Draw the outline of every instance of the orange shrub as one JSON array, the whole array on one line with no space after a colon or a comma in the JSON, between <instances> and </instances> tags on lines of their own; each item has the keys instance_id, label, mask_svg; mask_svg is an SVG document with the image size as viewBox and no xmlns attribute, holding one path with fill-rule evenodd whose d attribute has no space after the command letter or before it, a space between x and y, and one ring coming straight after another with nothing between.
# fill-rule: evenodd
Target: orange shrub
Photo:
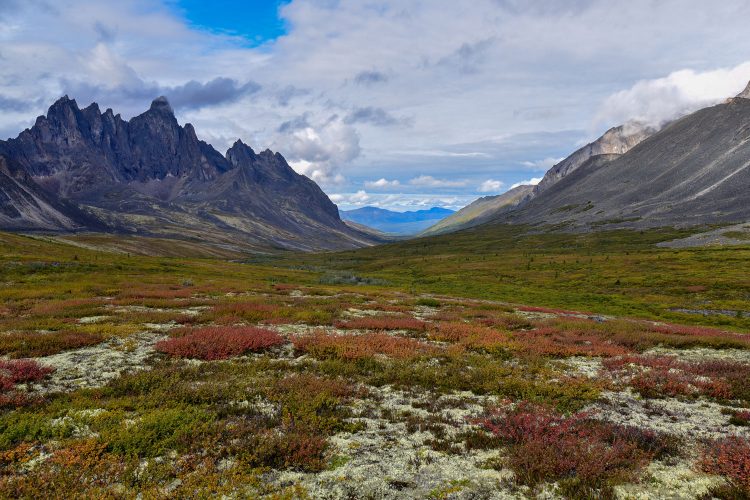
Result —
<instances>
[{"instance_id":1,"label":"orange shrub","mask_svg":"<svg viewBox=\"0 0 750 500\"><path fill-rule=\"evenodd\" d=\"M127 288L118 294L118 299L165 299L188 298L192 297L197 291L191 287L170 287L158 286L146 287L134 284L131 288Z\"/></svg>"},{"instance_id":2,"label":"orange shrub","mask_svg":"<svg viewBox=\"0 0 750 500\"><path fill-rule=\"evenodd\" d=\"M425 322L411 317L389 316L371 316L352 319L347 321L338 321L334 323L337 328L348 329L385 330L402 330L425 331L427 326Z\"/></svg>"},{"instance_id":3,"label":"orange shrub","mask_svg":"<svg viewBox=\"0 0 750 500\"><path fill-rule=\"evenodd\" d=\"M295 350L309 354L319 359L337 359L354 360L373 357L379 354L398 359L411 359L423 356L431 356L439 352L438 348L411 338L397 337L382 333L375 333L359 335L332 335L322 331L317 331L310 335L295 338L293 341Z\"/></svg>"},{"instance_id":4,"label":"orange shrub","mask_svg":"<svg viewBox=\"0 0 750 500\"><path fill-rule=\"evenodd\" d=\"M468 349L491 351L503 349L510 347L510 339L507 333L490 328L462 322L449 322L445 323L439 323L431 326L427 337L433 340L453 343L464 347Z\"/></svg>"},{"instance_id":5,"label":"orange shrub","mask_svg":"<svg viewBox=\"0 0 750 500\"><path fill-rule=\"evenodd\" d=\"M216 305L212 311L212 315L220 322L234 321L238 319L254 323L266 320L272 320L289 317L292 310L275 304L267 304L255 302L239 302Z\"/></svg>"},{"instance_id":6,"label":"orange shrub","mask_svg":"<svg viewBox=\"0 0 750 500\"><path fill-rule=\"evenodd\" d=\"M703 471L725 476L736 490L734 498L748 498L750 494L750 442L746 438L730 437L725 439L712 442L705 450L699 464Z\"/></svg>"},{"instance_id":7,"label":"orange shrub","mask_svg":"<svg viewBox=\"0 0 750 500\"><path fill-rule=\"evenodd\" d=\"M518 350L538 355L558 357L581 356L601 356L608 357L626 354L630 351L608 340L604 334L582 330L560 330L554 327L543 327L535 330L514 332L513 340Z\"/></svg>"}]
</instances>

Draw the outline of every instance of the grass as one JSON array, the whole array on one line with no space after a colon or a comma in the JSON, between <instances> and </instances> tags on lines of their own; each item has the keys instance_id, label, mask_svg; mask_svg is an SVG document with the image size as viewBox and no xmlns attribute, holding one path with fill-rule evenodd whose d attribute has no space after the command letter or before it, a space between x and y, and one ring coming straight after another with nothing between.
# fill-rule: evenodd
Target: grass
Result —
<instances>
[{"instance_id":1,"label":"grass","mask_svg":"<svg viewBox=\"0 0 750 500\"><path fill-rule=\"evenodd\" d=\"M744 270L750 256L750 246L673 249L655 247L656 243L687 236L691 232L671 229L656 229L637 232L622 230L577 234L547 233L521 226L487 225L453 234L419 239L355 251L327 254L281 257L274 262L280 267L348 272L384 280L396 287L417 294L437 294L495 300L550 308L662 320L686 324L718 325L745 330L750 329L750 319L729 315L708 317L698 314L681 313L676 309L705 309L708 302L713 310L750 311L750 279Z\"/></svg>"},{"instance_id":2,"label":"grass","mask_svg":"<svg viewBox=\"0 0 750 500\"><path fill-rule=\"evenodd\" d=\"M585 411L605 392L633 388L645 398L676 398L688 403L709 400L724 407L727 429L741 430L749 422L750 395L745 387L750 370L744 361L691 361L648 353L650 349L712 349L727 355L750 348L749 320L741 315L685 314L676 310L750 311L750 282L746 272L749 248L672 250L656 248L653 243L687 234L681 231L604 232L591 235L529 234L526 228L497 227L352 252L258 257L250 261L113 254L0 232L0 307L0 354L10 359L0 360L0 497L63 496L72 492L83 497L246 496L302 497L305 489L274 484L275 471L316 472L357 467L357 447L341 449L342 436L372 436L385 421L410 437L427 436L412 465L416 474L435 457L460 460L480 450L494 454L491 465L515 471L517 482L538 491L551 485L567 498L607 497L618 484L639 481L647 464L667 458L686 447L667 436L597 420ZM162 335L143 371L122 374L104 386L42 395L33 388L63 374L22 358L46 356L108 342L97 348L129 355L129 349L145 350ZM695 468L727 477L727 487L716 496L747 494L746 474L731 464L744 464L747 442L709 441ZM392 391L426 397L414 411L395 411L379 398ZM464 481L447 481L429 493L441 498L475 486ZM584 375L569 367L580 359L604 370ZM469 421L459 415L468 408L483 417ZM456 406L441 406L442 398L458 398Z\"/></svg>"}]
</instances>

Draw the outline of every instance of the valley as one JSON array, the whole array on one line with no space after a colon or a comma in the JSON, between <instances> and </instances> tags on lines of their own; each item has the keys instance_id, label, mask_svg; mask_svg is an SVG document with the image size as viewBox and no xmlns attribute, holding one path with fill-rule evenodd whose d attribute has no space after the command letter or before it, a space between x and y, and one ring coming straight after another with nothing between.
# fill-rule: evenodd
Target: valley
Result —
<instances>
[{"instance_id":1,"label":"valley","mask_svg":"<svg viewBox=\"0 0 750 500\"><path fill-rule=\"evenodd\" d=\"M595 494L657 496L676 491L688 496L741 490L746 479L723 461L725 456L742 456L747 396L744 382L750 367L750 345L744 333L750 326L750 284L745 268L750 246L664 250L656 242L687 235L684 231L615 232L592 235L534 235L510 226L466 233L456 240L416 240L373 249L372 253L271 256L230 261L205 255L177 258L111 252L106 237L87 240L88 249L53 239L0 234L4 309L0 319L3 384L0 442L1 496L34 496L39 487L53 497L72 490L85 497L129 497L137 491L153 497L184 496L196 491L214 494L299 498L342 497L522 498L538 494L578 498ZM570 433L587 438L592 450L581 454ZM713 317L683 312L695 309L726 311ZM554 445L555 460L541 460ZM569 469L591 471L570 476Z\"/></svg>"},{"instance_id":2,"label":"valley","mask_svg":"<svg viewBox=\"0 0 750 500\"><path fill-rule=\"evenodd\" d=\"M531 500L746 500L750 498L750 67L747 47L748 0L521 1L517 0L287 0L245 1L143 0L51 2L0 0L0 499Z\"/></svg>"}]
</instances>

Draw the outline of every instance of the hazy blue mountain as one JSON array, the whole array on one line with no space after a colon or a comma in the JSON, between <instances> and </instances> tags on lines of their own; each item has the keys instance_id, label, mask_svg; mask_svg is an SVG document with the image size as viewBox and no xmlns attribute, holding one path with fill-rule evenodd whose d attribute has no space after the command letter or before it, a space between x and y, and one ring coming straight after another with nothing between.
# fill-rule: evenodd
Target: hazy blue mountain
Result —
<instances>
[{"instance_id":1,"label":"hazy blue mountain","mask_svg":"<svg viewBox=\"0 0 750 500\"><path fill-rule=\"evenodd\" d=\"M347 211L340 211L342 219L350 221L370 227L386 233L402 235L409 235L416 234L430 227L445 218L453 214L453 210L438 207L434 207L428 210L424 210L401 212L393 211L370 206Z\"/></svg>"}]
</instances>

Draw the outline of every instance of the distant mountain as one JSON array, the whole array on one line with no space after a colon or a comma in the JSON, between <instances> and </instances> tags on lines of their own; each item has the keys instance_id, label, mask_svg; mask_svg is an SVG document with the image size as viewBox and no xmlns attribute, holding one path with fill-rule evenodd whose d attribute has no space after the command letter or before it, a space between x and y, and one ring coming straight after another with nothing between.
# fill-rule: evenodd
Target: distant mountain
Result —
<instances>
[{"instance_id":1,"label":"distant mountain","mask_svg":"<svg viewBox=\"0 0 750 500\"><path fill-rule=\"evenodd\" d=\"M750 221L750 85L744 92L722 104L702 109L669 124L621 155L595 155L516 210L497 216L496 221L576 228L684 226Z\"/></svg>"},{"instance_id":2,"label":"distant mountain","mask_svg":"<svg viewBox=\"0 0 750 500\"><path fill-rule=\"evenodd\" d=\"M438 207L434 207L428 210L424 210L401 212L392 211L370 206L347 211L341 211L341 217L345 220L368 226L384 233L403 235L414 235L431 226L454 213L453 210Z\"/></svg>"},{"instance_id":3,"label":"distant mountain","mask_svg":"<svg viewBox=\"0 0 750 500\"><path fill-rule=\"evenodd\" d=\"M423 231L419 236L427 236L452 232L482 224L494 218L503 213L511 210L532 194L534 186L528 185L520 185L500 195L483 197L476 200L467 206Z\"/></svg>"},{"instance_id":4,"label":"distant mountain","mask_svg":"<svg viewBox=\"0 0 750 500\"><path fill-rule=\"evenodd\" d=\"M223 155L197 137L193 125L180 126L167 100L161 97L153 101L149 110L127 121L109 109L101 113L96 102L81 110L67 95L52 105L46 116L40 116L33 127L24 131L15 139L0 142L0 182L4 195L0 197L0 229L62 231L89 230L132 233L204 241L218 245L267 249L278 248L309 250L353 248L373 243L372 237L348 226L339 218L338 209L312 180L295 172L281 155L268 150L258 153L239 140Z\"/></svg>"}]
</instances>

